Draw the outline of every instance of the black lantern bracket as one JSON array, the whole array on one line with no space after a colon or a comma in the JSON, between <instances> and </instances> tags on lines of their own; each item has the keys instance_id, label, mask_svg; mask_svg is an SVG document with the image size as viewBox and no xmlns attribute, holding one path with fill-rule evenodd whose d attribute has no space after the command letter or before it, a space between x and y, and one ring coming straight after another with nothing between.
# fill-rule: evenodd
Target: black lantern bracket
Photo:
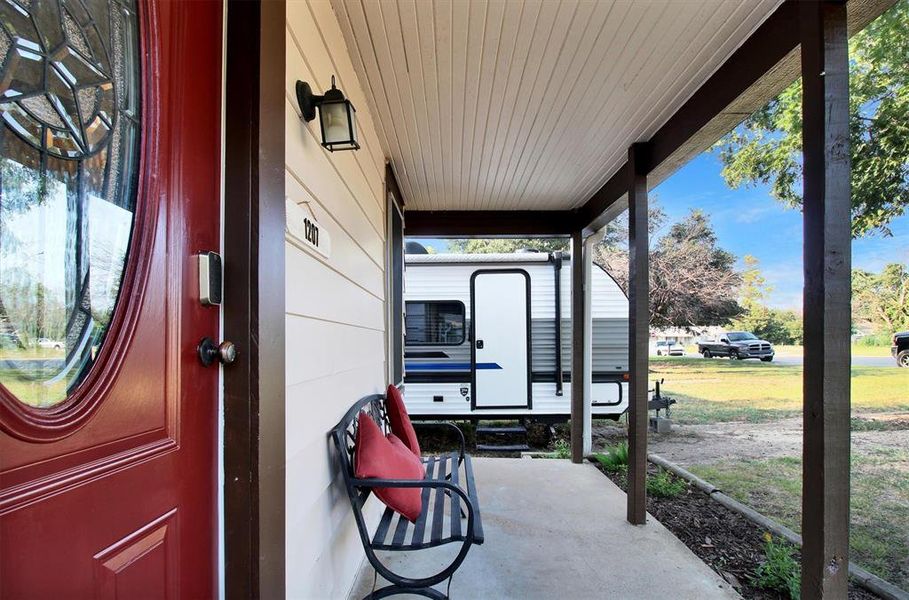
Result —
<instances>
[{"instance_id":1,"label":"black lantern bracket","mask_svg":"<svg viewBox=\"0 0 909 600\"><path fill-rule=\"evenodd\" d=\"M316 108L321 104L328 102L340 102L346 99L342 91L336 88L334 75L332 75L331 82L331 88L322 95L315 95L308 83L300 80L296 81L296 94L303 121L309 122L316 118Z\"/></svg>"}]
</instances>

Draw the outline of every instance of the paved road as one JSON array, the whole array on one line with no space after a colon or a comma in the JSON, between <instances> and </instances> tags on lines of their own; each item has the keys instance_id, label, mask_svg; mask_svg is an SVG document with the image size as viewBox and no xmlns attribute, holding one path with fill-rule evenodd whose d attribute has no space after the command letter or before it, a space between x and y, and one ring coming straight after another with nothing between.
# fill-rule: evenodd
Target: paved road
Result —
<instances>
[{"instance_id":1,"label":"paved road","mask_svg":"<svg viewBox=\"0 0 909 600\"><path fill-rule=\"evenodd\" d=\"M896 361L891 357L878 357L852 356L852 366L879 367L888 367L897 368ZM774 362L784 364L801 365L803 362L803 356L775 356Z\"/></svg>"},{"instance_id":2,"label":"paved road","mask_svg":"<svg viewBox=\"0 0 909 600\"><path fill-rule=\"evenodd\" d=\"M852 356L852 366L873 367L880 367L897 368L896 361L891 357L878 357ZM774 357L774 363L789 365L803 365L803 356L782 356L778 355ZM688 353L687 358L697 358L698 355ZM713 360L729 360L725 358L714 358ZM909 370L906 374L909 375ZM758 362L753 360L751 362Z\"/></svg>"}]
</instances>

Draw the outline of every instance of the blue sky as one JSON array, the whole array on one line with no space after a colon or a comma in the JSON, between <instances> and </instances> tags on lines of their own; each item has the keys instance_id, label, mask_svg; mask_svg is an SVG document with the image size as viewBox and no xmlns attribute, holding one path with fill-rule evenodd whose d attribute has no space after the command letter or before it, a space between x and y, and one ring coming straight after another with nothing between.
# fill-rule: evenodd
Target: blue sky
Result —
<instances>
[{"instance_id":1,"label":"blue sky","mask_svg":"<svg viewBox=\"0 0 909 600\"><path fill-rule=\"evenodd\" d=\"M704 152L656 188L654 192L667 214L669 223L682 218L691 208L700 208L710 215L717 233L719 245L741 258L748 253L760 259L760 270L773 289L768 303L779 308L801 308L802 280L802 216L800 211L787 208L769 195L768 187L762 186L733 190L727 186L721 175L722 166L717 155ZM853 267L877 272L888 262L909 262L909 216L905 215L891 222L892 238L878 234L853 241Z\"/></svg>"},{"instance_id":2,"label":"blue sky","mask_svg":"<svg viewBox=\"0 0 909 600\"><path fill-rule=\"evenodd\" d=\"M773 290L768 299L770 305L781 308L801 309L802 277L802 219L800 211L787 208L771 197L765 186L731 190L721 176L722 166L717 155L704 152L652 191L667 214L667 225L682 218L693 208L700 208L710 216L718 237L718 244L740 258L749 253L759 259L762 273ZM909 215L905 215L891 222L892 237L884 237L878 234L853 241L853 266L876 272L889 262L909 263ZM419 240L443 253L448 245L445 240Z\"/></svg>"}]
</instances>

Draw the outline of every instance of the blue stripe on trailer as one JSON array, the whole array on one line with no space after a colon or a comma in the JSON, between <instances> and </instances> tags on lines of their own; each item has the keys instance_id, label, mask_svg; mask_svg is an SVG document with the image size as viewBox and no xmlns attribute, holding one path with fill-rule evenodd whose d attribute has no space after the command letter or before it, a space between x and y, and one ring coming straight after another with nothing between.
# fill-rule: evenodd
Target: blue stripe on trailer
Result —
<instances>
[{"instance_id":1,"label":"blue stripe on trailer","mask_svg":"<svg viewBox=\"0 0 909 600\"><path fill-rule=\"evenodd\" d=\"M456 370L469 371L471 367L470 363L405 363L405 369L409 371L438 371L436 370L447 371ZM497 363L476 363L477 370L500 370L503 368Z\"/></svg>"}]
</instances>

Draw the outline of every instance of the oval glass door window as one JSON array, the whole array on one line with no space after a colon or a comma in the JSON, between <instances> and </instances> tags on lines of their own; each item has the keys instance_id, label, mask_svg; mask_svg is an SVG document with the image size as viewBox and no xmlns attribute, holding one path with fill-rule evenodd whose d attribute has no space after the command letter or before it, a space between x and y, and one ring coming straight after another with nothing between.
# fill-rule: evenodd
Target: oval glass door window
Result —
<instances>
[{"instance_id":1,"label":"oval glass door window","mask_svg":"<svg viewBox=\"0 0 909 600\"><path fill-rule=\"evenodd\" d=\"M53 407L71 396L93 366L111 322L128 256L134 221L140 147L140 73L139 32L134 1L75 0L34 2L2 0L0 4L0 289L0 383L21 402L32 407Z\"/></svg>"}]
</instances>

